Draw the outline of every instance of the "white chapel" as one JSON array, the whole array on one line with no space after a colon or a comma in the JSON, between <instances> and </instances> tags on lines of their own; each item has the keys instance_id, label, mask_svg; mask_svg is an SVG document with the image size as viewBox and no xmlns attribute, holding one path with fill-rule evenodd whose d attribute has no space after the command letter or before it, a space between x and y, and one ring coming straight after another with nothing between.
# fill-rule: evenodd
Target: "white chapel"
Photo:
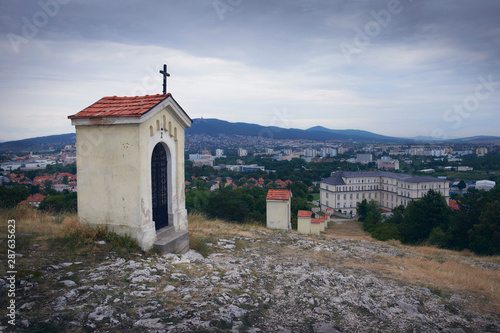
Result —
<instances>
[{"instance_id":1,"label":"white chapel","mask_svg":"<svg viewBox=\"0 0 500 333\"><path fill-rule=\"evenodd\" d=\"M112 231L122 235L128 234L135 238L144 251L154 247L166 252L186 252L189 247L189 239L187 213L185 206L184 155L185 138L184 130L192 125L192 120L171 95L164 94L129 97L105 97L74 115L68 117L76 128L77 170L78 178L78 217L80 221L93 225L105 225Z\"/></svg>"}]
</instances>

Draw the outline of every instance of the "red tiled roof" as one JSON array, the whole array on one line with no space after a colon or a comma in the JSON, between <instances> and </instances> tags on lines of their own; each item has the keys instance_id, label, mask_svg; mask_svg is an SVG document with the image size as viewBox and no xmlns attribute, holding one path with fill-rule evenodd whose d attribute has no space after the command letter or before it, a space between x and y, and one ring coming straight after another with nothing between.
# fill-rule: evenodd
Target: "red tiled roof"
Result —
<instances>
[{"instance_id":1,"label":"red tiled roof","mask_svg":"<svg viewBox=\"0 0 500 333\"><path fill-rule=\"evenodd\" d=\"M311 211L299 210L297 216L300 217L311 217L312 213Z\"/></svg>"},{"instance_id":2,"label":"red tiled roof","mask_svg":"<svg viewBox=\"0 0 500 333\"><path fill-rule=\"evenodd\" d=\"M26 203L31 203L42 202L45 197L45 196L39 193L38 193L30 195L26 200L25 200L19 203L21 204Z\"/></svg>"},{"instance_id":3,"label":"red tiled roof","mask_svg":"<svg viewBox=\"0 0 500 333\"><path fill-rule=\"evenodd\" d=\"M42 184L46 181L49 180L53 180L53 176L51 175L46 175L42 176L36 176L33 181L33 185Z\"/></svg>"},{"instance_id":4,"label":"red tiled roof","mask_svg":"<svg viewBox=\"0 0 500 333\"><path fill-rule=\"evenodd\" d=\"M62 177L66 176L70 179L76 176L72 174L67 172L63 172L65 173L60 173L56 176L59 177L64 178Z\"/></svg>"},{"instance_id":5,"label":"red tiled roof","mask_svg":"<svg viewBox=\"0 0 500 333\"><path fill-rule=\"evenodd\" d=\"M460 210L459 206L456 200L449 200L449 207L453 210Z\"/></svg>"},{"instance_id":6,"label":"red tiled roof","mask_svg":"<svg viewBox=\"0 0 500 333\"><path fill-rule=\"evenodd\" d=\"M311 221L311 223L317 223L315 224L320 223L321 223L321 220L316 218L312 218Z\"/></svg>"},{"instance_id":7,"label":"red tiled roof","mask_svg":"<svg viewBox=\"0 0 500 333\"><path fill-rule=\"evenodd\" d=\"M283 200L281 201L289 200L291 193L289 190L276 190L273 189L269 190L267 195L266 200Z\"/></svg>"},{"instance_id":8,"label":"red tiled roof","mask_svg":"<svg viewBox=\"0 0 500 333\"><path fill-rule=\"evenodd\" d=\"M139 117L150 110L166 98L171 94L164 95L158 94L156 95L150 95L131 97L119 97L115 96L109 97L104 97L95 103L74 115L68 116L69 119L86 118L122 117Z\"/></svg>"}]
</instances>

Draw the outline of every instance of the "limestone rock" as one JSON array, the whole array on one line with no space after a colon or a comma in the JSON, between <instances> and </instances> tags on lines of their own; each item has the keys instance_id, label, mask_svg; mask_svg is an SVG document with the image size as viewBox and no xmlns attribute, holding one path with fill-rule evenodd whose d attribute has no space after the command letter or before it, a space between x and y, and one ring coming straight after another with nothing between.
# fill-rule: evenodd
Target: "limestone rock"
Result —
<instances>
[{"instance_id":1,"label":"limestone rock","mask_svg":"<svg viewBox=\"0 0 500 333\"><path fill-rule=\"evenodd\" d=\"M228 331L267 332L404 332L409 331L458 333L467 332L500 331L500 314L486 311L478 305L488 300L453 291L438 295L425 286L408 283L367 268L380 256L397 257L399 263L390 268L402 273L399 267L411 267L404 264L404 259L414 256L403 249L383 243L362 240L315 238L294 233L258 230L251 233L253 237L227 236L210 246L214 253L205 258L193 250L183 254L137 256L132 260L117 258L111 252L106 259L84 262L45 264L37 269L43 272L43 279L37 279L34 275L23 277L21 287L35 286L39 282L44 293L36 294L37 288L16 290L22 302L18 309L19 320L27 320L31 325L45 321L82 331L116 332L127 330L150 332ZM484 264L468 257L467 264L498 271L498 266ZM237 241L247 242L250 246L236 250ZM1 277L0 288L8 288L6 277ZM78 264L78 269L66 268Z\"/></svg>"},{"instance_id":2,"label":"limestone rock","mask_svg":"<svg viewBox=\"0 0 500 333\"><path fill-rule=\"evenodd\" d=\"M90 320L97 321L101 321L105 319L106 318L111 318L113 315L115 311L113 307L109 306L101 306L96 308L94 312L89 313L88 318Z\"/></svg>"},{"instance_id":3,"label":"limestone rock","mask_svg":"<svg viewBox=\"0 0 500 333\"><path fill-rule=\"evenodd\" d=\"M148 319L141 319L133 323L134 328L135 327L142 327L148 329L164 329L165 325L161 323L161 319L159 318L150 318Z\"/></svg>"},{"instance_id":4,"label":"limestone rock","mask_svg":"<svg viewBox=\"0 0 500 333\"><path fill-rule=\"evenodd\" d=\"M64 281L59 281L67 287L72 287L76 286L76 282L75 282L71 280L62 280Z\"/></svg>"}]
</instances>

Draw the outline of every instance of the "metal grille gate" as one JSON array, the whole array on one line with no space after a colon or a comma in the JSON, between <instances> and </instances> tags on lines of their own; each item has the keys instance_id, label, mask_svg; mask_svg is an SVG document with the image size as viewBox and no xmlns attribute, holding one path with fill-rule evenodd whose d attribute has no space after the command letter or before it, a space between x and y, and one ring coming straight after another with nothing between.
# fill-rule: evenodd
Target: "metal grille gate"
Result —
<instances>
[{"instance_id":1,"label":"metal grille gate","mask_svg":"<svg viewBox=\"0 0 500 333\"><path fill-rule=\"evenodd\" d=\"M152 185L152 198L153 218L156 230L166 227L168 224L168 198L167 175L167 157L165 149L160 142L155 147L152 154L151 163Z\"/></svg>"}]
</instances>

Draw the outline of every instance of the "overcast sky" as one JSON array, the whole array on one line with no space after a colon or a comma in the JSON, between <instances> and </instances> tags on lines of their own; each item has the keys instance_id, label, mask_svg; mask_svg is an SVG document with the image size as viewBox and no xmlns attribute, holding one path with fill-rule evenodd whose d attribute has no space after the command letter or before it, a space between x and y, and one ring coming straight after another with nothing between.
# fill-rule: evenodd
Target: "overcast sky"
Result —
<instances>
[{"instance_id":1,"label":"overcast sky","mask_svg":"<svg viewBox=\"0 0 500 333\"><path fill-rule=\"evenodd\" d=\"M192 118L217 118L233 122L244 122L303 129L319 125L334 129L360 129L397 137L428 136L446 138L500 134L500 1L492 0L413 0L266 0L122 0L118 1L86 0L0 1L0 141L75 132L66 116L76 113L105 96L131 96L162 93L160 69L165 62L169 70L168 90Z\"/></svg>"}]
</instances>

